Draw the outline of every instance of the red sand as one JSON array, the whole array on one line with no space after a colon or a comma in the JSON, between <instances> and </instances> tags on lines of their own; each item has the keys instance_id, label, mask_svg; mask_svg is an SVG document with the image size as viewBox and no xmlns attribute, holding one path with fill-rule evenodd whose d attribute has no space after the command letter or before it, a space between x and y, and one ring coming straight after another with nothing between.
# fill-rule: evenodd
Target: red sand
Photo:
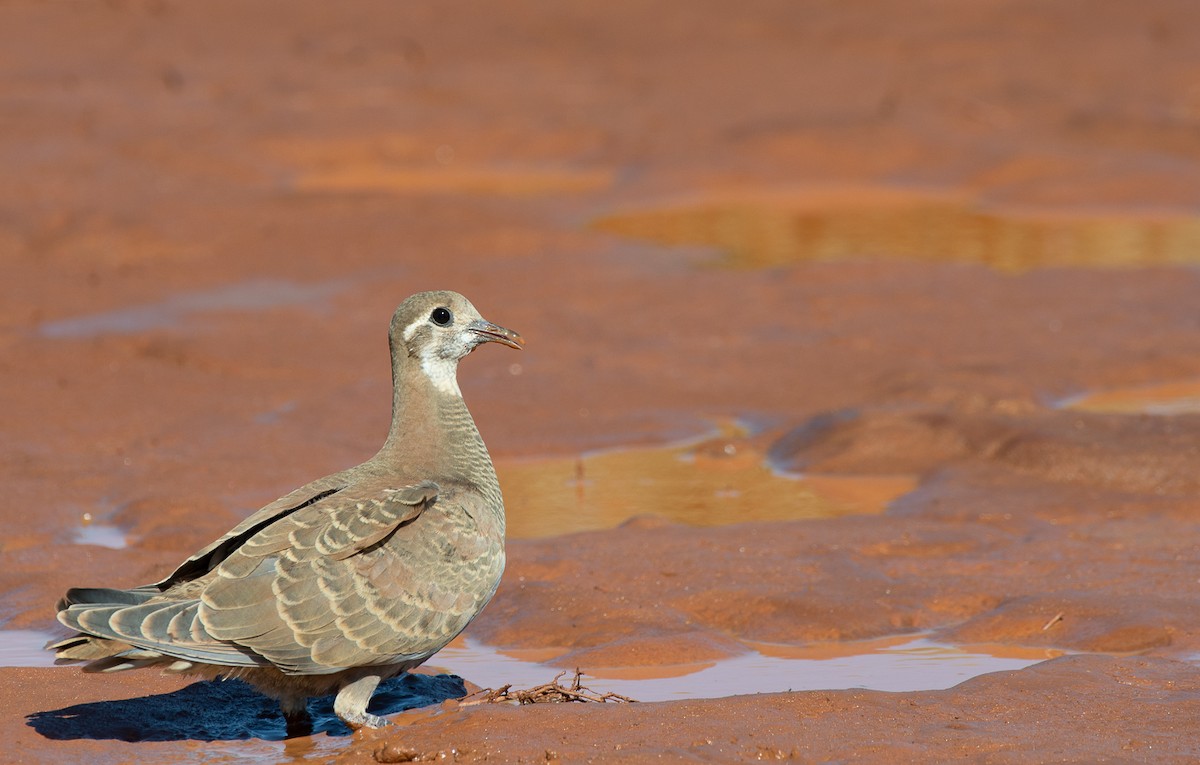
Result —
<instances>
[{"instance_id":1,"label":"red sand","mask_svg":"<svg viewBox=\"0 0 1200 765\"><path fill-rule=\"evenodd\" d=\"M40 736L24 716L80 703L171 691L180 683L145 673L86 679L73 669L2 669L9 761L189 761L203 750L281 762L297 754L355 762L426 755L472 761L552 760L1195 761L1200 726L1196 583L1200 417L1095 414L1052 407L1076 392L1200 378L1198 280L1143 237L1190 237L1200 194L1200 8L1187 2L767 3L507 3L502 11L467 3L149 2L7 5L0 12L0 257L0 383L5 406L0 601L5 627L51 629L53 600L69 584L148 582L255 507L306 480L362 460L383 438L389 402L384 330L394 304L419 288L454 288L530 341L523 356L481 352L463 364L462 387L501 471L516 458L571 456L595 447L663 442L708 431L715 418L738 417L761 427L743 446L769 451L782 467L829 474L916 475L920 486L881 515L695 528L645 519L610 531L512 542L505 584L469 634L502 648L557 648L592 666L655 664L725 655L747 640L796 644L931 631L941 640L1048 646L1091 652L929 693L829 691L638 705L453 709L400 715L401 729L304 743L59 741ZM761 206L877 205L880 199L934 193L1001 220L981 243L1013 235L1130 240L1124 268L983 267L976 256L721 266L712 251L623 238L588 225L599 217L732 198L752 211L715 234L710 213L691 220L684 240L753 247L777 225L784 243L819 241ZM126 550L69 544L84 512L130 531ZM1019 213L1072 226L1004 228L1005 216Z\"/></svg>"}]
</instances>

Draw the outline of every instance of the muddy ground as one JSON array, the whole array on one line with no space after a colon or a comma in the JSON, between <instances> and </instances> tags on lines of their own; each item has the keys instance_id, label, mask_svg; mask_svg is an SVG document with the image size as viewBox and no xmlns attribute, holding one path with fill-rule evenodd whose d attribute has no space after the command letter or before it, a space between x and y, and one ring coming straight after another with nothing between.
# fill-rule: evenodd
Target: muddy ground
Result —
<instances>
[{"instance_id":1,"label":"muddy ground","mask_svg":"<svg viewBox=\"0 0 1200 765\"><path fill-rule=\"evenodd\" d=\"M396 729L280 742L182 725L151 740L119 715L155 716L185 683L143 672L96 678L65 667L2 668L4 760L20 762L291 761L743 761L1191 762L1200 757L1200 549L1200 413L1175 399L1162 415L1068 406L1083 394L1169 384L1193 394L1200 375L1200 182L1200 8L1189 2L678 3L517 3L117 2L71 4L7 3L0 11L0 384L3 388L0 607L4 630L53 630L52 602L70 584L143 584L282 491L370 456L385 433L389 405L385 329L394 305L417 289L452 288L529 341L521 356L488 347L462 364L461 385L510 494L514 527L553 514L556 536L512 538L505 583L467 636L506 651L540 650L584 669L717 661L757 645L791 647L916 633L949 643L1057 649L1068 654L1023 670L981 676L949 690L902 693L832 690L628 705L458 706L449 687L429 691L444 703L395 715ZM715 498L699 526L669 507L612 508L599 530L537 500L518 479L535 466L605 448L668 443L705 436L694 457L710 473L731 455L750 455L780 471L843 477L902 477L910 489L870 512L770 521ZM86 522L122 529L125 549L74 543Z\"/></svg>"}]
</instances>

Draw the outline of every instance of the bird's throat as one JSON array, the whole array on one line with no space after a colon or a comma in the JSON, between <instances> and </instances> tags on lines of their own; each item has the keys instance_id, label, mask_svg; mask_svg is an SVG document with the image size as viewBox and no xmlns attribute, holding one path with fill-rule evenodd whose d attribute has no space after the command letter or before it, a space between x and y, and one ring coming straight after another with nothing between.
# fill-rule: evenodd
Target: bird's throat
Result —
<instances>
[{"instance_id":1,"label":"bird's throat","mask_svg":"<svg viewBox=\"0 0 1200 765\"><path fill-rule=\"evenodd\" d=\"M473 444L478 437L456 380L456 362L441 359L409 356L399 360L394 370L392 420L388 435L380 456L388 461L409 466L443 470L461 459L462 455L455 454L455 444ZM470 433L459 433L461 429Z\"/></svg>"}]
</instances>

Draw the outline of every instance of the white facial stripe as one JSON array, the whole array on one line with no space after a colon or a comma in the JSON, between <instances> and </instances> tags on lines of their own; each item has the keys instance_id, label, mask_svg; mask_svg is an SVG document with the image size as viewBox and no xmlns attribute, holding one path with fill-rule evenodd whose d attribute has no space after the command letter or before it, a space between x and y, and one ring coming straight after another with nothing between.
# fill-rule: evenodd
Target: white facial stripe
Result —
<instances>
[{"instance_id":1,"label":"white facial stripe","mask_svg":"<svg viewBox=\"0 0 1200 765\"><path fill-rule=\"evenodd\" d=\"M428 317L423 317L414 321L403 330L403 336L406 342L410 342L418 328L423 325L428 321Z\"/></svg>"}]
</instances>

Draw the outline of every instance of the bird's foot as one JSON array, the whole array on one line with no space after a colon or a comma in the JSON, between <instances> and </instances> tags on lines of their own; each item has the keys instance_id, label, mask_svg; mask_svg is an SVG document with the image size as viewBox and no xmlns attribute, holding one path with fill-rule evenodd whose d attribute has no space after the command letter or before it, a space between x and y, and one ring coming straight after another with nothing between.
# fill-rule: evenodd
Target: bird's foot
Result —
<instances>
[{"instance_id":1,"label":"bird's foot","mask_svg":"<svg viewBox=\"0 0 1200 765\"><path fill-rule=\"evenodd\" d=\"M355 730L365 727L372 728L379 728L390 724L385 718L367 712L366 708L381 679L379 675L367 675L342 687L335 698L334 710L337 715L346 725Z\"/></svg>"},{"instance_id":2,"label":"bird's foot","mask_svg":"<svg viewBox=\"0 0 1200 765\"><path fill-rule=\"evenodd\" d=\"M390 723L387 719L380 716L365 712L357 715L338 715L346 725L355 730L366 728L376 729L388 726Z\"/></svg>"}]
</instances>

